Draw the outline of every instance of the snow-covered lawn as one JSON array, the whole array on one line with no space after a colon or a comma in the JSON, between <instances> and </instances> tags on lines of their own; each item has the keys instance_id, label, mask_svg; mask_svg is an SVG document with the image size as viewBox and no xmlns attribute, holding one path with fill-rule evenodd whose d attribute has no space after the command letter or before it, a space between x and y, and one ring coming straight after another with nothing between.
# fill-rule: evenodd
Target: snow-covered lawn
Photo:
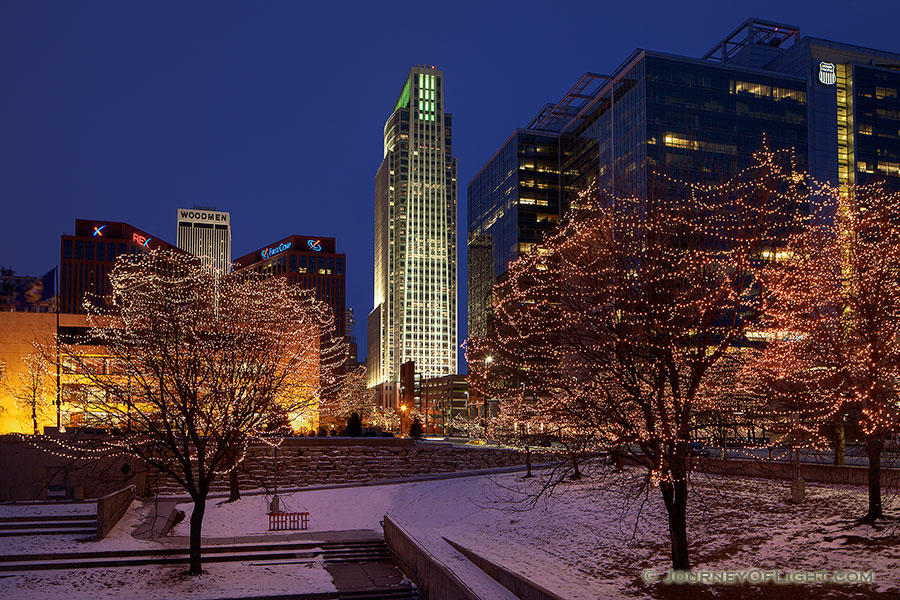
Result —
<instances>
[{"instance_id":1,"label":"snow-covered lawn","mask_svg":"<svg viewBox=\"0 0 900 600\"><path fill-rule=\"evenodd\" d=\"M636 493L628 483L611 474L560 485L550 498L541 498L533 508L521 505L520 485L537 486L536 480L522 480L517 473L404 484L301 492L281 497L283 511L309 510L311 530L358 529L379 530L383 514L393 515L407 530L432 542L444 536L534 580L568 599L669 597L677 586L691 597L693 586L645 585L640 577L643 569L669 570L669 547L665 511L655 487L647 497ZM697 474L689 504L689 536L692 565L695 569L722 570L777 569L785 571L807 571L853 569L874 571L874 586L834 586L808 588L804 591L836 598L879 593L900 595L900 531L895 524L882 527L857 526L854 521L866 511L866 493L861 488L807 484L807 501L800 506L789 504L790 489L785 482L751 479L709 478ZM203 530L210 535L250 535L266 533L266 497L248 496L237 503L208 506ZM805 596L795 585L771 585L751 591L750 586L703 588L719 598L743 597L743 591L781 598ZM177 535L188 535L187 520L175 530ZM190 517L190 504L181 507Z\"/></svg>"},{"instance_id":2,"label":"snow-covered lawn","mask_svg":"<svg viewBox=\"0 0 900 600\"><path fill-rule=\"evenodd\" d=\"M866 511L866 494L863 488L807 484L807 501L800 505L789 504L790 489L786 482L695 476L690 500L688 531L693 568L707 570L777 569L787 571L873 570L875 585L679 586L642 583L641 574L646 569L667 572L669 547L664 507L655 488L646 496L636 493L629 479L596 473L581 481L564 483L530 507L521 494L540 484L539 479L523 480L519 474L470 477L403 484L304 491L281 496L282 511L310 511L310 532L369 528L380 533L382 516L389 513L411 533L431 545L441 544L443 535L571 600L654 598L762 598L780 600L806 598L900 598L900 528L896 523L874 527L857 525L855 520ZM146 600L167 597L211 598L333 589L330 577L319 565L256 566L208 563L209 575L198 579L184 576L185 566L89 570L0 579L0 598L81 598L130 597ZM155 543L135 540L130 534L152 504L140 508L137 502L108 538L100 542L81 542L58 536L35 538L0 538L0 554L71 550L80 551L162 547ZM269 497L247 495L237 503L208 502L203 534L205 538L268 535L266 510ZM191 504L182 504L188 517L172 534L187 536ZM899 512L893 495L885 493L887 513Z\"/></svg>"}]
</instances>

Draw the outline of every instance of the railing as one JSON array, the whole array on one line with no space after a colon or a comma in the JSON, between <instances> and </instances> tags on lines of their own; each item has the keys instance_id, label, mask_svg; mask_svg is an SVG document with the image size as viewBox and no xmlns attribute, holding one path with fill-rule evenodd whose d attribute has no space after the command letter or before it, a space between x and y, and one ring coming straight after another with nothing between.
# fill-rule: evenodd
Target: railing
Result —
<instances>
[{"instance_id":1,"label":"railing","mask_svg":"<svg viewBox=\"0 0 900 600\"><path fill-rule=\"evenodd\" d=\"M269 531L284 530L304 530L308 529L309 517L309 512L291 513L277 512L279 513L268 513L269 521Z\"/></svg>"}]
</instances>

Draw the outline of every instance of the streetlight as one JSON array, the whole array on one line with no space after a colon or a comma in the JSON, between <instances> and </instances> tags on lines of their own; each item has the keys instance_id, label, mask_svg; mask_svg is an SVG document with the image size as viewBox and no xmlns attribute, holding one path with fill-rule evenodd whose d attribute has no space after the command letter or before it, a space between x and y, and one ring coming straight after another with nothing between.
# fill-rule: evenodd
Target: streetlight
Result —
<instances>
[{"instance_id":1,"label":"streetlight","mask_svg":"<svg viewBox=\"0 0 900 600\"><path fill-rule=\"evenodd\" d=\"M489 395L490 391L489 370L490 364L494 361L494 357L491 355L487 355L484 360L485 366L485 393L482 399L483 409L482 427L487 430L488 421L491 417L490 402Z\"/></svg>"},{"instance_id":2,"label":"streetlight","mask_svg":"<svg viewBox=\"0 0 900 600\"><path fill-rule=\"evenodd\" d=\"M406 411L408 410L407 406L404 404L400 406L401 415L400 422L400 431L401 437L403 434L403 422L405 418Z\"/></svg>"}]
</instances>

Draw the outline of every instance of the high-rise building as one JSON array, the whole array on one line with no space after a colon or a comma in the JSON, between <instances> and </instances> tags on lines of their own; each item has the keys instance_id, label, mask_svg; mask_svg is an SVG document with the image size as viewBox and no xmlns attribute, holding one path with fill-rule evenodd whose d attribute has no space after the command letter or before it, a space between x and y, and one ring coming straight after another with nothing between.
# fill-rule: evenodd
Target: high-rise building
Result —
<instances>
[{"instance_id":1,"label":"high-rise building","mask_svg":"<svg viewBox=\"0 0 900 600\"><path fill-rule=\"evenodd\" d=\"M252 270L264 276L278 276L287 278L289 283L315 292L316 299L329 305L333 311L335 323L335 334L340 337L345 336L346 301L345 270L345 253L336 253L336 242L334 238L294 235L282 239L239 258L235 262L235 271Z\"/></svg>"},{"instance_id":2,"label":"high-rise building","mask_svg":"<svg viewBox=\"0 0 900 600\"><path fill-rule=\"evenodd\" d=\"M413 359L425 378L457 373L457 161L451 154L452 117L445 110L443 72L435 68L418 66L411 69L384 129L384 157L375 179L375 231L374 308L367 320L368 344L367 360L370 386L397 381L402 363Z\"/></svg>"},{"instance_id":3,"label":"high-rise building","mask_svg":"<svg viewBox=\"0 0 900 600\"><path fill-rule=\"evenodd\" d=\"M543 240L544 235L554 230L559 220L559 168L558 141L555 133L518 129L473 179L467 189L468 213L468 332L470 336L486 336L492 308L492 286L505 272L509 264Z\"/></svg>"},{"instance_id":4,"label":"high-rise building","mask_svg":"<svg viewBox=\"0 0 900 600\"><path fill-rule=\"evenodd\" d=\"M222 273L227 273L231 271L231 242L230 213L217 211L213 208L195 206L193 209L177 209L177 243L178 247L196 256L201 256L204 264L215 268Z\"/></svg>"},{"instance_id":5,"label":"high-rise building","mask_svg":"<svg viewBox=\"0 0 900 600\"><path fill-rule=\"evenodd\" d=\"M817 180L839 186L846 195L852 185L884 177L891 185L900 186L900 54L801 36L795 26L749 18L699 59L637 49L609 75L586 72L558 102L545 105L525 128L517 131L468 186L469 220L468 224L470 335L484 335L492 313L491 286L505 272L510 261L531 247L532 217L523 218L523 209L551 211L531 203L538 197L530 187L528 148L519 141L527 136L542 136L547 154L558 156L556 184L532 178L549 192L559 193L559 218L591 183L620 192L646 182L649 170L656 169L700 182L717 183L749 165L755 151L792 149L798 170L807 170Z\"/></svg>"},{"instance_id":6,"label":"high-rise building","mask_svg":"<svg viewBox=\"0 0 900 600\"><path fill-rule=\"evenodd\" d=\"M83 302L87 296L97 300L111 293L109 275L118 256L124 254L137 254L157 249L177 249L176 247L125 223L120 222L79 220L75 220L75 235L61 235L60 287L59 311L65 313L84 313Z\"/></svg>"}]
</instances>

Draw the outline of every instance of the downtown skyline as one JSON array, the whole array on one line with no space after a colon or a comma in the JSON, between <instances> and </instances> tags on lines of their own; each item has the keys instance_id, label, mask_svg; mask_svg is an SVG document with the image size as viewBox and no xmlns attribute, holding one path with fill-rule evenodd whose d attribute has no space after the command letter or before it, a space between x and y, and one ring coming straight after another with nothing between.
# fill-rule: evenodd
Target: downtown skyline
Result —
<instances>
[{"instance_id":1,"label":"downtown skyline","mask_svg":"<svg viewBox=\"0 0 900 600\"><path fill-rule=\"evenodd\" d=\"M583 6L584 19L534 10L537 5L482 6L461 4L435 14L438 24L425 28L404 17L412 41L397 46L379 35L392 18L381 8L357 3L341 13L277 3L264 10L248 5L229 4L136 8L98 2L83 6L10 4L0 8L0 76L8 93L0 101L2 144L0 187L12 226L0 243L0 263L23 275L41 275L59 261L58 235L70 232L75 218L124 221L165 240L176 241L173 208L212 206L232 214L233 256L241 256L267 242L303 231L334 237L348 257L347 306L355 309L360 349L366 347L362 316L371 311L373 182L382 154L381 130L399 81L413 63L434 64L447 74L448 105L454 112L454 156L459 156L459 246L465 247L465 187L516 127L529 120L542 104L556 101L585 71L610 72L634 47L697 57L725 31L752 15L799 25L801 34L896 51L890 19L845 14L834 4L728 6L695 2L693 11L660 3L651 20L636 6L612 34L601 33L600 8ZM466 258L459 249L459 343L465 339ZM354 37L354 44L341 45L344 36ZM704 13L702 27L691 14Z\"/></svg>"}]
</instances>

